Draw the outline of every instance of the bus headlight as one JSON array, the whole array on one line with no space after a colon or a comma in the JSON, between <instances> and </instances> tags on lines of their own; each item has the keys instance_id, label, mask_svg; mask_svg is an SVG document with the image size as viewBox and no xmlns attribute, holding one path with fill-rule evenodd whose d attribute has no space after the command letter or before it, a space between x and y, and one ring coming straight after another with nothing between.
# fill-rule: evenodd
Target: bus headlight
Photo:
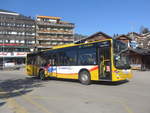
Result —
<instances>
[{"instance_id":1,"label":"bus headlight","mask_svg":"<svg viewBox=\"0 0 150 113\"><path fill-rule=\"evenodd\" d=\"M122 72L126 74L130 73L130 70L123 70Z\"/></svg>"},{"instance_id":2,"label":"bus headlight","mask_svg":"<svg viewBox=\"0 0 150 113\"><path fill-rule=\"evenodd\" d=\"M116 78L119 79L120 79L120 75L118 74L116 74Z\"/></svg>"},{"instance_id":3,"label":"bus headlight","mask_svg":"<svg viewBox=\"0 0 150 113\"><path fill-rule=\"evenodd\" d=\"M115 75L118 77L120 77L120 75L118 74Z\"/></svg>"}]
</instances>

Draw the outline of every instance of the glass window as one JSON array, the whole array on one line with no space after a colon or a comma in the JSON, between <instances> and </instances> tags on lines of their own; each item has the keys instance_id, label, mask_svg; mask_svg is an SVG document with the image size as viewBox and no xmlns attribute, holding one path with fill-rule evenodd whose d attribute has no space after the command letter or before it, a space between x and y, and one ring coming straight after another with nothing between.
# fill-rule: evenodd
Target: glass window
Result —
<instances>
[{"instance_id":1,"label":"glass window","mask_svg":"<svg viewBox=\"0 0 150 113\"><path fill-rule=\"evenodd\" d=\"M96 48L85 48L83 50L82 48L79 52L78 63L80 65L96 65L97 64L96 53Z\"/></svg>"},{"instance_id":2,"label":"glass window","mask_svg":"<svg viewBox=\"0 0 150 113\"><path fill-rule=\"evenodd\" d=\"M0 52L3 52L3 48L0 48Z\"/></svg>"},{"instance_id":3,"label":"glass window","mask_svg":"<svg viewBox=\"0 0 150 113\"><path fill-rule=\"evenodd\" d=\"M62 66L65 64L64 61L65 63L64 59L65 55L64 52L60 52L59 55L59 65Z\"/></svg>"},{"instance_id":4,"label":"glass window","mask_svg":"<svg viewBox=\"0 0 150 113\"><path fill-rule=\"evenodd\" d=\"M49 56L47 57L46 55L45 58L48 64L52 64L50 65L55 66L58 64L58 55L54 53L50 53L50 55L46 54L44 54Z\"/></svg>"},{"instance_id":5,"label":"glass window","mask_svg":"<svg viewBox=\"0 0 150 113\"><path fill-rule=\"evenodd\" d=\"M123 50L127 49L128 46L126 46L128 45L118 40L113 40L114 44L113 43L114 48L113 46L114 50L114 53L117 54L121 52Z\"/></svg>"},{"instance_id":6,"label":"glass window","mask_svg":"<svg viewBox=\"0 0 150 113\"><path fill-rule=\"evenodd\" d=\"M27 55L27 64L30 65L28 64L33 64L34 60L35 60L33 55Z\"/></svg>"},{"instance_id":7,"label":"glass window","mask_svg":"<svg viewBox=\"0 0 150 113\"><path fill-rule=\"evenodd\" d=\"M10 43L15 43L15 40L10 40Z\"/></svg>"},{"instance_id":8,"label":"glass window","mask_svg":"<svg viewBox=\"0 0 150 113\"><path fill-rule=\"evenodd\" d=\"M112 58L111 57L110 51L110 47L102 47L101 49L100 47L99 54L100 52L100 57L104 57L105 60L108 59Z\"/></svg>"},{"instance_id":9,"label":"glass window","mask_svg":"<svg viewBox=\"0 0 150 113\"><path fill-rule=\"evenodd\" d=\"M114 51L114 59L115 67L119 69L129 69L130 68L129 61L129 57L126 53L128 48L128 46L120 41L116 40L114 40L114 49L113 47Z\"/></svg>"},{"instance_id":10,"label":"glass window","mask_svg":"<svg viewBox=\"0 0 150 113\"><path fill-rule=\"evenodd\" d=\"M72 65L76 65L77 63L77 51L75 50L70 51L69 49L69 51L61 52L59 54L59 65L64 66Z\"/></svg>"},{"instance_id":11,"label":"glass window","mask_svg":"<svg viewBox=\"0 0 150 113\"><path fill-rule=\"evenodd\" d=\"M76 58L77 60L76 55L77 54L76 51L67 51L65 55L64 61L65 59L65 65L76 65Z\"/></svg>"}]
</instances>

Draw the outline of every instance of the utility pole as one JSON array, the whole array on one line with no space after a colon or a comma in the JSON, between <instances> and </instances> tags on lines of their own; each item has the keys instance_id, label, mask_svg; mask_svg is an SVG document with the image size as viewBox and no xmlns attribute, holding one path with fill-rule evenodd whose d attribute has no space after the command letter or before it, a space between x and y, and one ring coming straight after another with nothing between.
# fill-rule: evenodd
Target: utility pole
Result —
<instances>
[{"instance_id":1,"label":"utility pole","mask_svg":"<svg viewBox=\"0 0 150 113\"><path fill-rule=\"evenodd\" d=\"M3 54L2 53L3 56L3 71L5 66L4 61L4 38L3 40L3 47L2 45L3 49L3 52L2 50Z\"/></svg>"},{"instance_id":2,"label":"utility pole","mask_svg":"<svg viewBox=\"0 0 150 113\"><path fill-rule=\"evenodd\" d=\"M134 39L133 31L134 29L134 25L132 23L131 28L132 37L131 35L132 38L132 42Z\"/></svg>"}]
</instances>

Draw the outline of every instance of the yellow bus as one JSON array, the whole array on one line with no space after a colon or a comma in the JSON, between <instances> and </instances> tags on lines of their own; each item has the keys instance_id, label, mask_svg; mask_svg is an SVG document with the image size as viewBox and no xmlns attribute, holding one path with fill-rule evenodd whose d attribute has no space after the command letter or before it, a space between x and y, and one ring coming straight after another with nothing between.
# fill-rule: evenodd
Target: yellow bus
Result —
<instances>
[{"instance_id":1,"label":"yellow bus","mask_svg":"<svg viewBox=\"0 0 150 113\"><path fill-rule=\"evenodd\" d=\"M120 81L132 78L132 74L130 65L129 64L129 59L126 51L128 46L120 41L112 39L106 39L106 40L90 42L86 43L74 44L67 45L56 47L55 48L44 51L37 52L31 53L27 55L27 64L26 66L27 74L31 76L36 76L43 80L47 78L48 77L52 77L70 79L77 79L83 84L87 85L91 83L91 81L110 81L114 82L116 81Z\"/></svg>"}]
</instances>

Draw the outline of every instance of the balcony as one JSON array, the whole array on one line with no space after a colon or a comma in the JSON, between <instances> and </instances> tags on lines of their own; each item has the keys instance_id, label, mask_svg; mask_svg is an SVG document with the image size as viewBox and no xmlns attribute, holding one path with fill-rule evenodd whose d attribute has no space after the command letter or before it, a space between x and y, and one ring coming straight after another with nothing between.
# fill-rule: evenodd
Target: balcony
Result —
<instances>
[{"instance_id":1,"label":"balcony","mask_svg":"<svg viewBox=\"0 0 150 113\"><path fill-rule=\"evenodd\" d=\"M36 47L39 48L52 48L54 46L50 44L36 44Z\"/></svg>"},{"instance_id":2,"label":"balcony","mask_svg":"<svg viewBox=\"0 0 150 113\"><path fill-rule=\"evenodd\" d=\"M67 24L61 23L55 23L47 22L37 21L37 25L45 25L50 26L63 27L69 27L74 28L75 27L73 23L65 23Z\"/></svg>"},{"instance_id":3,"label":"balcony","mask_svg":"<svg viewBox=\"0 0 150 113\"><path fill-rule=\"evenodd\" d=\"M49 49L55 46L61 46L66 44L39 44L38 43L37 48L49 48Z\"/></svg>"},{"instance_id":4,"label":"balcony","mask_svg":"<svg viewBox=\"0 0 150 113\"><path fill-rule=\"evenodd\" d=\"M47 40L52 41L74 41L73 37L67 38L69 37L56 37L48 36L50 37L46 36L37 36L37 38L36 36L37 40L44 40L49 41Z\"/></svg>"},{"instance_id":5,"label":"balcony","mask_svg":"<svg viewBox=\"0 0 150 113\"><path fill-rule=\"evenodd\" d=\"M9 39L20 40L31 40L29 39L34 40L35 40L35 36L31 36L21 35L16 35L4 34L0 34L0 39L11 40Z\"/></svg>"},{"instance_id":6,"label":"balcony","mask_svg":"<svg viewBox=\"0 0 150 113\"><path fill-rule=\"evenodd\" d=\"M69 31L59 30L38 30L37 33L46 34L62 34L73 35L73 31Z\"/></svg>"}]
</instances>

